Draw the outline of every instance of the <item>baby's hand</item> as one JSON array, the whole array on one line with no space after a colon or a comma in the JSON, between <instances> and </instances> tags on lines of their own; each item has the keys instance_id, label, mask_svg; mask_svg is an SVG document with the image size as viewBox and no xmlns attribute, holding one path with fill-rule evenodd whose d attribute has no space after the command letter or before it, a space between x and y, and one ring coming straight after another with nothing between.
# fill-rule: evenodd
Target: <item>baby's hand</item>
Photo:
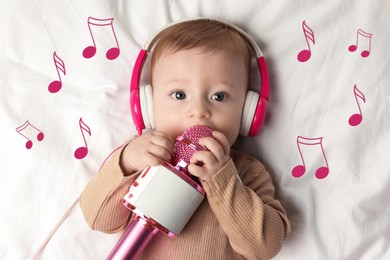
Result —
<instances>
[{"instance_id":1,"label":"baby's hand","mask_svg":"<svg viewBox=\"0 0 390 260\"><path fill-rule=\"evenodd\" d=\"M228 161L230 157L230 146L228 141L224 134L220 132L214 131L213 133L213 137L204 137L199 140L199 144L206 147L209 151L196 151L191 158L190 163L188 167L189 172L193 175L198 177L201 180L206 181L212 178Z\"/></svg>"},{"instance_id":2,"label":"baby's hand","mask_svg":"<svg viewBox=\"0 0 390 260\"><path fill-rule=\"evenodd\" d=\"M124 169L123 169L126 173L138 171L142 170L148 166L156 166L160 164L164 161L170 161L174 146L172 142L165 133L157 131L153 131L142 135L136 138L126 146L123 152L121 160L121 164Z\"/></svg>"}]
</instances>

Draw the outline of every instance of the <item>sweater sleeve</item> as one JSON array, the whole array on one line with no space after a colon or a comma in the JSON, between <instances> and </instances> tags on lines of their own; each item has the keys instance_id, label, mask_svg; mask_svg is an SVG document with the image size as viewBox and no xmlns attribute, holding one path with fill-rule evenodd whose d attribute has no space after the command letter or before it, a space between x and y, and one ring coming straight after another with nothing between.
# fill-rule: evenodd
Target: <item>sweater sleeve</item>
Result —
<instances>
[{"instance_id":1,"label":"sweater sleeve","mask_svg":"<svg viewBox=\"0 0 390 260\"><path fill-rule=\"evenodd\" d=\"M234 161L230 160L211 180L202 183L207 195L208 202L226 234L233 249L240 254L249 259L270 259L278 253L291 231L290 223L285 212L280 203L274 197L274 187L270 176L263 165L255 159L242 153L235 152Z\"/></svg>"},{"instance_id":2,"label":"sweater sleeve","mask_svg":"<svg viewBox=\"0 0 390 260\"><path fill-rule=\"evenodd\" d=\"M86 221L92 229L101 231L107 233L115 233L120 231L129 221L131 213L122 203L122 198L125 194L133 181L139 173L124 174L120 166L120 157L125 146L122 147L114 152L103 165L99 171L90 181L80 195L80 207Z\"/></svg>"}]
</instances>

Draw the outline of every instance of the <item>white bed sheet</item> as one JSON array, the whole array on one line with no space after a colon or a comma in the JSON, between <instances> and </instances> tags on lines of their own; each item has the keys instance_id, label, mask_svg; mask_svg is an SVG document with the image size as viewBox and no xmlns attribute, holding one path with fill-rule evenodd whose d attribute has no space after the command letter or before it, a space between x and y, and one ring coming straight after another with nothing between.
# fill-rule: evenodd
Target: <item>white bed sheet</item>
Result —
<instances>
[{"instance_id":1,"label":"white bed sheet","mask_svg":"<svg viewBox=\"0 0 390 260\"><path fill-rule=\"evenodd\" d=\"M390 60L389 51L390 1L287 1L239 0L163 1L108 1L10 0L0 2L0 159L1 163L0 202L0 259L29 259L73 202L112 150L136 133L129 110L129 83L133 65L139 50L152 34L169 22L196 16L207 16L225 19L243 28L256 39L264 53L270 74L271 96L268 114L262 133L255 138L240 138L237 146L262 160L272 175L277 191L277 195L286 209L292 224L292 234L276 259L390 259L390 203L390 162L388 158L390 141ZM103 259L118 239L117 235L109 235L90 230L77 205L40 255L38 259ZM83 56L83 50L95 40L96 54L88 59ZM115 48L106 58L106 50ZM52 81L62 81L50 86Z\"/></svg>"}]
</instances>

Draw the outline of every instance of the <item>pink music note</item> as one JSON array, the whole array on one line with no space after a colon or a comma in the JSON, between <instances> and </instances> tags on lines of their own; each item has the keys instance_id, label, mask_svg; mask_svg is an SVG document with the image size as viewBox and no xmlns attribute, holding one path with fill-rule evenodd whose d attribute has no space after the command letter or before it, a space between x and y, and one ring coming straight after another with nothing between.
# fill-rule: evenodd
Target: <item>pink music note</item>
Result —
<instances>
[{"instance_id":1,"label":"pink music note","mask_svg":"<svg viewBox=\"0 0 390 260\"><path fill-rule=\"evenodd\" d=\"M363 30L359 29L358 30L356 36L356 43L352 45L349 46L348 49L351 52L355 52L359 46L359 39L363 36L366 40L363 44L365 43L366 45L361 54L362 57L365 58L369 56L371 51L371 39L373 35L374 34L364 32Z\"/></svg>"},{"instance_id":2,"label":"pink music note","mask_svg":"<svg viewBox=\"0 0 390 260\"><path fill-rule=\"evenodd\" d=\"M31 149L33 145L33 144L32 140L22 133L22 131L28 131L29 135L33 135L37 133L36 139L41 142L44 138L44 134L39 129L34 126L27 120L25 123L20 126L16 128L16 131L22 136L27 139L27 141L25 145L27 149ZM29 125L32 129L32 131L26 130Z\"/></svg>"},{"instance_id":3,"label":"pink music note","mask_svg":"<svg viewBox=\"0 0 390 260\"><path fill-rule=\"evenodd\" d=\"M48 88L49 92L54 93L58 92L62 87L62 82L61 77L59 71L60 71L65 75L66 75L65 64L57 55L55 51L53 54L53 59L54 63L58 76L59 80L52 81L49 85Z\"/></svg>"},{"instance_id":4,"label":"pink music note","mask_svg":"<svg viewBox=\"0 0 390 260\"><path fill-rule=\"evenodd\" d=\"M116 59L119 55L120 51L118 42L113 25L113 20L114 18L103 19L99 19L91 17L89 17L88 20L88 26L89 30L93 43L93 45L86 47L83 52L83 56L86 58L90 58L94 56L96 52L96 44L94 36L91 27L91 25L103 27L101 26L110 26L112 32L114 37L116 46L109 49L106 53L106 58L110 60Z\"/></svg>"},{"instance_id":5,"label":"pink music note","mask_svg":"<svg viewBox=\"0 0 390 260\"><path fill-rule=\"evenodd\" d=\"M359 97L365 104L365 97L363 93L358 89L357 88L355 83L354 88L354 96L358 107L359 113L356 113L349 117L349 124L352 126L356 126L360 124L361 123L363 118L362 113L358 99Z\"/></svg>"},{"instance_id":6,"label":"pink music note","mask_svg":"<svg viewBox=\"0 0 390 260\"><path fill-rule=\"evenodd\" d=\"M86 140L84 135L84 131L87 132L91 137L91 131L89 127L83 122L82 118L79 119L79 123L80 131L81 131L84 142L84 146L82 146L76 149L74 153L74 157L77 159L83 159L88 153L88 148Z\"/></svg>"},{"instance_id":7,"label":"pink music note","mask_svg":"<svg viewBox=\"0 0 390 260\"><path fill-rule=\"evenodd\" d=\"M307 138L299 136L297 138L297 145L300 156L302 161L302 165L298 165L293 168L292 173L293 177L298 178L304 175L304 174L306 170L306 165L304 159L304 157L301 150L301 145L310 146L320 146L322 155L324 159L325 163L326 166L323 166L316 169L315 175L318 179L322 179L326 177L329 173L329 169L328 164L323 147L322 146L322 137L316 138Z\"/></svg>"},{"instance_id":8,"label":"pink music note","mask_svg":"<svg viewBox=\"0 0 390 260\"><path fill-rule=\"evenodd\" d=\"M315 42L314 33L311 28L306 25L305 21L303 21L302 26L307 46L308 46L308 49L305 49L299 52L299 53L297 56L298 61L303 62L305 62L310 59L311 55L311 50L309 42L309 39L313 44L314 46Z\"/></svg>"}]
</instances>

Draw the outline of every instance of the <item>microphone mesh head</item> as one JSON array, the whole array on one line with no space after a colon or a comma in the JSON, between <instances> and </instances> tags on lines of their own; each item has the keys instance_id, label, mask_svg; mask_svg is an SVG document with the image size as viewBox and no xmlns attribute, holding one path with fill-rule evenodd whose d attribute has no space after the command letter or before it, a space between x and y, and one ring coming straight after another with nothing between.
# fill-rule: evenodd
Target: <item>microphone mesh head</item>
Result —
<instances>
[{"instance_id":1,"label":"microphone mesh head","mask_svg":"<svg viewBox=\"0 0 390 260\"><path fill-rule=\"evenodd\" d=\"M175 166L180 160L186 162L184 163L189 164L191 158L194 152L198 150L205 150L207 149L199 144L199 140L203 137L211 137L213 131L210 127L201 125L197 125L191 127L185 131L178 137L177 137L175 145L176 151L173 155L171 163Z\"/></svg>"}]
</instances>

